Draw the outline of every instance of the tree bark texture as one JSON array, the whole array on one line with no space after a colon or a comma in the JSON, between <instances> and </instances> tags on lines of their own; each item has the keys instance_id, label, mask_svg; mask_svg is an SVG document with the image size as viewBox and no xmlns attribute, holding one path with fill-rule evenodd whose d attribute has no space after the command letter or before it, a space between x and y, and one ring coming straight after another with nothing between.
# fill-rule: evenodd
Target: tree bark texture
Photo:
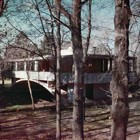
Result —
<instances>
[{"instance_id":1,"label":"tree bark texture","mask_svg":"<svg viewBox=\"0 0 140 140\"><path fill-rule=\"evenodd\" d=\"M130 11L129 0L115 0L115 15L114 19L115 31L115 49L114 64L112 72L112 80L110 84L110 90L112 94L112 112L111 110L112 118L112 125L111 140L126 140L127 126L129 114L128 94L128 77L129 63L128 57L129 37L129 31Z\"/></svg>"},{"instance_id":2,"label":"tree bark texture","mask_svg":"<svg viewBox=\"0 0 140 140\"><path fill-rule=\"evenodd\" d=\"M61 98L60 83L61 85L60 80L60 61L61 57L59 56L61 56L60 51L61 53L61 41L60 26L60 22L58 21L56 21L57 28L56 35L56 140L61 140ZM59 21L60 19L60 10L61 0L55 0L56 13L56 17Z\"/></svg>"},{"instance_id":3,"label":"tree bark texture","mask_svg":"<svg viewBox=\"0 0 140 140\"><path fill-rule=\"evenodd\" d=\"M84 139L83 128L83 85L82 81L83 71L83 50L82 46L81 29L81 0L74 0L73 5L73 12L70 23L71 27L71 32L73 47L73 53L74 71L74 93L73 110L73 140L82 140Z\"/></svg>"}]
</instances>

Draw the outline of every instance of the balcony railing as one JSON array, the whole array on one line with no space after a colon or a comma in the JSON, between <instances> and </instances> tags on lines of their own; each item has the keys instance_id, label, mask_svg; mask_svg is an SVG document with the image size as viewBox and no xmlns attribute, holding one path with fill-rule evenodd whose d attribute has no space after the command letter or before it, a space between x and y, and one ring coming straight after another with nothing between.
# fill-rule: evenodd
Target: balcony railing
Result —
<instances>
[{"instance_id":1,"label":"balcony railing","mask_svg":"<svg viewBox=\"0 0 140 140\"><path fill-rule=\"evenodd\" d=\"M53 81L55 80L55 76L53 72L39 71L41 72L31 71L14 71L12 72L11 70L11 75L8 71L7 73L8 74L4 76L8 77L9 75L9 79L11 77L13 77L21 79L28 79L28 77L29 75L29 79L35 80L46 81ZM85 73L84 76L84 82L85 84L102 83L109 83L111 80L111 73L107 73L108 72L104 73ZM73 83L73 77L72 73L61 73L61 82L64 83ZM135 73L129 73L129 82L132 82L136 78L134 74Z\"/></svg>"},{"instance_id":2,"label":"balcony railing","mask_svg":"<svg viewBox=\"0 0 140 140\"><path fill-rule=\"evenodd\" d=\"M47 72L43 71L39 72L31 71L26 72L28 71L15 71L14 74L15 78L26 79L27 79L29 75L29 79L37 80L46 81L54 81L54 74L51 72Z\"/></svg>"}]
</instances>

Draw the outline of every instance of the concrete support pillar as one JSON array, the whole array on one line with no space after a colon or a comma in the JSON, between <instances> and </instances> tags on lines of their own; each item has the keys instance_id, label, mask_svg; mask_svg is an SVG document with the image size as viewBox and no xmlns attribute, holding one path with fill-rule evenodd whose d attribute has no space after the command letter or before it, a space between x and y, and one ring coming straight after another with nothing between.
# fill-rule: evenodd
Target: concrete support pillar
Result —
<instances>
[{"instance_id":1,"label":"concrete support pillar","mask_svg":"<svg viewBox=\"0 0 140 140\"><path fill-rule=\"evenodd\" d=\"M133 60L133 68L132 68L134 73L136 73L137 67L137 66L136 62L137 64L136 59L135 57Z\"/></svg>"},{"instance_id":2,"label":"concrete support pillar","mask_svg":"<svg viewBox=\"0 0 140 140\"><path fill-rule=\"evenodd\" d=\"M108 60L108 71L111 71L112 69L112 61L113 63L112 58L111 58L109 59Z\"/></svg>"},{"instance_id":3,"label":"concrete support pillar","mask_svg":"<svg viewBox=\"0 0 140 140\"><path fill-rule=\"evenodd\" d=\"M24 61L24 71L26 71L27 65L26 61Z\"/></svg>"},{"instance_id":4,"label":"concrete support pillar","mask_svg":"<svg viewBox=\"0 0 140 140\"><path fill-rule=\"evenodd\" d=\"M140 56L137 56L137 75L140 76Z\"/></svg>"},{"instance_id":5,"label":"concrete support pillar","mask_svg":"<svg viewBox=\"0 0 140 140\"><path fill-rule=\"evenodd\" d=\"M137 60L136 59L137 70L136 71L138 76L140 76L140 44L137 49L137 54L136 52L137 56L136 54ZM139 35L140 35L140 34L139 33Z\"/></svg>"},{"instance_id":6,"label":"concrete support pillar","mask_svg":"<svg viewBox=\"0 0 140 140\"><path fill-rule=\"evenodd\" d=\"M34 71L38 71L38 61L34 61Z\"/></svg>"},{"instance_id":7,"label":"concrete support pillar","mask_svg":"<svg viewBox=\"0 0 140 140\"><path fill-rule=\"evenodd\" d=\"M18 65L16 61L15 63L15 71L19 70L18 69Z\"/></svg>"}]
</instances>

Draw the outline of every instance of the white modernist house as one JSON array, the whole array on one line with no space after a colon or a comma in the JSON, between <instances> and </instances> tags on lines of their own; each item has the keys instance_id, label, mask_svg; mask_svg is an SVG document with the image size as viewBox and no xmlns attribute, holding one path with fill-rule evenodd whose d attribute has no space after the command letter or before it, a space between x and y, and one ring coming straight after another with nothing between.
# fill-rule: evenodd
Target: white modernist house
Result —
<instances>
[{"instance_id":1,"label":"white modernist house","mask_svg":"<svg viewBox=\"0 0 140 140\"><path fill-rule=\"evenodd\" d=\"M47 56L39 57L35 57L23 59L6 60L8 61L6 62L10 64L10 71L7 71L7 77L8 77L12 78L13 84L16 83L20 83L20 82L29 80L32 82L36 82L36 83L41 85L46 88L49 92L53 93L54 92L55 82L55 59L54 57L50 55L45 55ZM99 99L108 97L109 91L109 84L111 80L111 73L113 62L113 56L108 55L90 54L92 55L88 55L87 60L85 64L84 83L83 85L85 90L85 95L87 99ZM72 99L73 91L73 67L72 50L62 50L61 53L61 77L62 91L66 93L67 93L69 99ZM131 66L129 76L130 82L132 82L135 78L135 68L134 68L136 61L134 58L130 57Z\"/></svg>"}]
</instances>

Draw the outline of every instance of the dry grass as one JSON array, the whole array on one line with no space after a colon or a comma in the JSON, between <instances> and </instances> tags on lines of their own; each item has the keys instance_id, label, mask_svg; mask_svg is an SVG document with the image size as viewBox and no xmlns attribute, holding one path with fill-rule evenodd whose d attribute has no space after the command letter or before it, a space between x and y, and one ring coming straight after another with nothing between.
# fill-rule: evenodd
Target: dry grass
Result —
<instances>
[{"instance_id":1,"label":"dry grass","mask_svg":"<svg viewBox=\"0 0 140 140\"><path fill-rule=\"evenodd\" d=\"M31 110L31 105L19 105L11 106L9 109L8 103L7 103L2 106L1 107L2 100L3 102L5 98L5 101L10 101L10 97L4 94L0 94L1 96L1 100L0 104L1 110L6 107L6 109L11 110L8 112L1 112L0 115L0 123L1 129L0 136L0 140L54 140L55 138L55 130L56 132L55 126L56 128L55 119L56 115L55 108L54 104L51 104L47 102L38 102L36 105L37 108L35 110ZM110 137L111 120L110 117L110 106L97 104L99 105L93 105L86 107L85 119L84 124L84 132L85 140L108 140ZM136 99L130 101L130 114L128 128L128 133L127 140L138 140L138 138L140 131L140 99L136 97ZM62 111L62 140L71 140L72 138L72 107L65 107ZM5 96L6 98L3 97Z\"/></svg>"},{"instance_id":2,"label":"dry grass","mask_svg":"<svg viewBox=\"0 0 140 140\"><path fill-rule=\"evenodd\" d=\"M5 113L1 113L0 116L0 122L1 128L0 139L3 140L26 140L24 139L34 140L38 139L39 140L54 140L55 138L55 108L50 109L46 108L41 108L43 109L31 110L26 110L13 112ZM111 124L110 113L108 109L106 108L101 107L97 107L91 106L93 107L87 107L86 109L86 113L84 125L84 130L85 140L108 140L110 136L110 128ZM62 139L67 140L71 140L72 138L72 109L70 108L65 108L62 112ZM138 134L140 131L140 112L138 111L131 110L130 115L128 129L128 140L137 140L133 138L138 138Z\"/></svg>"}]
</instances>

